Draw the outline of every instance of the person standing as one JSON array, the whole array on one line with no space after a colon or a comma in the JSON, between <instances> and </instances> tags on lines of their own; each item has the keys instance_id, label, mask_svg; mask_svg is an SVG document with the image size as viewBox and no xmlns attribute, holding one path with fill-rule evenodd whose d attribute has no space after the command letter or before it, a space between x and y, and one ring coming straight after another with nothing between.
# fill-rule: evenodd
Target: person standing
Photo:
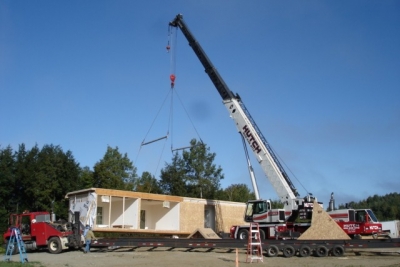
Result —
<instances>
[{"instance_id":1,"label":"person standing","mask_svg":"<svg viewBox=\"0 0 400 267\"><path fill-rule=\"evenodd\" d=\"M90 253L90 248L91 242L94 238L95 240L95 236L93 232L90 227L90 226L87 225L85 230L84 233L85 241L86 247L85 245L84 253Z\"/></svg>"}]
</instances>

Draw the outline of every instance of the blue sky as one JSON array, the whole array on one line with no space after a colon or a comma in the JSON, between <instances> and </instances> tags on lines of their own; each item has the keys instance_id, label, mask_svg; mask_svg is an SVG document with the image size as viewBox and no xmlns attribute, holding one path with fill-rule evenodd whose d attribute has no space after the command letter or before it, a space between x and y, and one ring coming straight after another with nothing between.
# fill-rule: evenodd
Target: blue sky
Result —
<instances>
[{"instance_id":1,"label":"blue sky","mask_svg":"<svg viewBox=\"0 0 400 267\"><path fill-rule=\"evenodd\" d=\"M71 150L79 165L92 167L104 156L107 146L118 147L120 152L127 153L138 169L138 175L147 170L158 177L159 170L172 158L171 148L187 146L191 138L201 138L217 156L215 162L223 168L225 178L222 182L223 187L236 183L245 183L251 186L241 140L217 92L182 34L178 31L175 64L176 83L173 106L169 100L171 61L166 49L169 23L178 13L182 13L187 24L232 91L240 95L262 132L289 170L289 175L302 196L310 191L327 206L331 192L335 192L336 204L361 200L375 194L382 195L400 190L400 1L239 1L235 0L173 1L82 1L19 1L1 0L0 6L0 144L2 148L11 145L15 151L22 142L29 148L36 144L40 147L46 144L60 145L64 151ZM256 162L254 164L262 198L278 198ZM169 128L169 139L140 148L141 142L165 136ZM174 109L173 124L168 124L170 106Z\"/></svg>"}]
</instances>

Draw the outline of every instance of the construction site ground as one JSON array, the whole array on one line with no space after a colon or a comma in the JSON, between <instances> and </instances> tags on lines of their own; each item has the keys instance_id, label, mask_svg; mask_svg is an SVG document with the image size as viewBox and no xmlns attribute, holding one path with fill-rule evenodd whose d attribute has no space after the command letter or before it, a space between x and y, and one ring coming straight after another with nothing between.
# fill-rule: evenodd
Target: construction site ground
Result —
<instances>
[{"instance_id":1,"label":"construction site ground","mask_svg":"<svg viewBox=\"0 0 400 267\"><path fill-rule=\"evenodd\" d=\"M285 258L281 255L277 257L264 257L262 262L255 261L251 263L246 262L247 257L246 250L238 250L238 257L236 257L236 249L215 249L208 253L206 249L195 249L191 251L184 249L174 249L168 252L168 248L158 248L152 250L148 248L120 248L120 249L106 252L95 249L89 254L85 254L80 251L69 251L58 254L51 254L45 251L27 253L29 262L39 263L36 266L54 267L88 267L93 266L98 267L149 266L158 266L173 267L182 266L205 267L210 266L221 267L250 266L248 265L265 266L296 266L300 267L345 266L349 267L374 266L400 266L400 248L357 252L347 251L343 257L327 257L319 258L314 256L303 258L296 256L289 258ZM19 255L14 255L11 261L19 261Z\"/></svg>"}]
</instances>

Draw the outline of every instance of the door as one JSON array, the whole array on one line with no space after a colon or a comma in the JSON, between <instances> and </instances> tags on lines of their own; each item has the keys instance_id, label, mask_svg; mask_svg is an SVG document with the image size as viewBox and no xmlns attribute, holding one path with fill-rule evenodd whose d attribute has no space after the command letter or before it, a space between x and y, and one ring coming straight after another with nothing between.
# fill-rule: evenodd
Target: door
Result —
<instances>
[{"instance_id":1,"label":"door","mask_svg":"<svg viewBox=\"0 0 400 267\"><path fill-rule=\"evenodd\" d=\"M215 231L215 206L211 205L206 205L204 211L204 228L210 228Z\"/></svg>"}]
</instances>

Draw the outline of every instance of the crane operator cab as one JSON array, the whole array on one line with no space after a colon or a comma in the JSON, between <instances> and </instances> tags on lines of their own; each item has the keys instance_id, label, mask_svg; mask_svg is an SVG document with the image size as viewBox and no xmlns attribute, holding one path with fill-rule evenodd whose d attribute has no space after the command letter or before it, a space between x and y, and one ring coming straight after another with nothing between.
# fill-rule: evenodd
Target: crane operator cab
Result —
<instances>
[{"instance_id":1,"label":"crane operator cab","mask_svg":"<svg viewBox=\"0 0 400 267\"><path fill-rule=\"evenodd\" d=\"M247 222L268 223L285 222L285 209L272 209L270 200L251 200L247 202L245 214L245 221Z\"/></svg>"}]
</instances>

